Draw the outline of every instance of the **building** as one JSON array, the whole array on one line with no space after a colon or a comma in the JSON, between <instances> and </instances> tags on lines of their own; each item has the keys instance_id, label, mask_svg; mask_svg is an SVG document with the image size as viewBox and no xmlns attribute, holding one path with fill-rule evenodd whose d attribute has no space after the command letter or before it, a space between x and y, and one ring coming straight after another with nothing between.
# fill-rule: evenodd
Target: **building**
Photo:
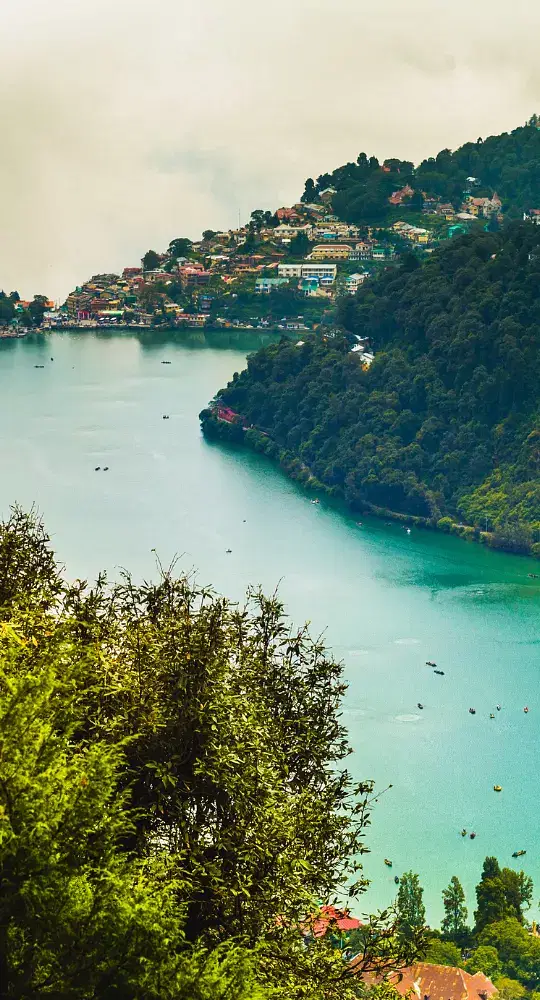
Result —
<instances>
[{"instance_id":1,"label":"building","mask_svg":"<svg viewBox=\"0 0 540 1000\"><path fill-rule=\"evenodd\" d=\"M294 226L285 224L281 224L273 229L273 237L277 239L291 239L300 234L306 235L308 239L311 237L312 231L312 226L308 224L298 226Z\"/></svg>"},{"instance_id":2,"label":"building","mask_svg":"<svg viewBox=\"0 0 540 1000\"><path fill-rule=\"evenodd\" d=\"M331 285L335 282L337 274L337 265L330 263L306 263L302 264L302 278L318 278L320 285L325 286Z\"/></svg>"},{"instance_id":3,"label":"building","mask_svg":"<svg viewBox=\"0 0 540 1000\"><path fill-rule=\"evenodd\" d=\"M523 221L530 221L537 225L540 225L540 209L529 209L523 213Z\"/></svg>"},{"instance_id":4,"label":"building","mask_svg":"<svg viewBox=\"0 0 540 1000\"><path fill-rule=\"evenodd\" d=\"M320 908L320 913L308 924L303 928L304 936L319 939L325 937L328 932L332 934L347 934L352 931L357 930L362 926L362 922L357 918L353 917L348 909L341 909L331 905L325 905Z\"/></svg>"},{"instance_id":5,"label":"building","mask_svg":"<svg viewBox=\"0 0 540 1000\"><path fill-rule=\"evenodd\" d=\"M298 278L302 277L302 263L290 263L284 264L280 263L278 266L278 276L283 279Z\"/></svg>"},{"instance_id":6,"label":"building","mask_svg":"<svg viewBox=\"0 0 540 1000\"><path fill-rule=\"evenodd\" d=\"M470 974L458 968L424 963L418 963L388 976L388 980L402 997L410 997L414 1000L463 1000L489 1000L497 991L490 979L482 973ZM382 982L383 976L370 972L362 972L361 976L366 985L373 986ZM350 963L354 969L355 962L359 965L360 955Z\"/></svg>"},{"instance_id":7,"label":"building","mask_svg":"<svg viewBox=\"0 0 540 1000\"><path fill-rule=\"evenodd\" d=\"M268 294L273 290L284 284L288 283L288 277L261 277L256 280L255 285L255 292L258 294Z\"/></svg>"},{"instance_id":8,"label":"building","mask_svg":"<svg viewBox=\"0 0 540 1000\"><path fill-rule=\"evenodd\" d=\"M367 276L365 273L355 273L347 277L345 281L345 289L347 294L352 295L356 294L356 293L361 284L362 285L365 280Z\"/></svg>"},{"instance_id":9,"label":"building","mask_svg":"<svg viewBox=\"0 0 540 1000\"><path fill-rule=\"evenodd\" d=\"M396 206L401 205L405 200L409 200L414 195L414 191L409 185L405 185L403 188L392 193L388 200L391 205Z\"/></svg>"},{"instance_id":10,"label":"building","mask_svg":"<svg viewBox=\"0 0 540 1000\"><path fill-rule=\"evenodd\" d=\"M351 248L345 244L322 244L314 246L308 258L314 260L348 260L350 255Z\"/></svg>"}]
</instances>

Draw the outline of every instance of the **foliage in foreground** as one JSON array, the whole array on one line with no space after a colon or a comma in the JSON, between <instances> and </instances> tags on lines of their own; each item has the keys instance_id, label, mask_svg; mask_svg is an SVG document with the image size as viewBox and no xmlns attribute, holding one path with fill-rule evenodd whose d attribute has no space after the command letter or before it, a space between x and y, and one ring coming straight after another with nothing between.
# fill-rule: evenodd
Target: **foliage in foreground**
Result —
<instances>
[{"instance_id":1,"label":"foliage in foreground","mask_svg":"<svg viewBox=\"0 0 540 1000\"><path fill-rule=\"evenodd\" d=\"M305 947L299 931L319 903L349 886L353 896L366 886L358 862L363 852L371 783L355 786L343 764L350 750L338 716L344 687L341 668L305 630L292 631L278 600L255 592L241 608L171 572L162 572L157 584L137 584L127 575L115 586L64 583L39 520L16 509L0 530L0 993L1 997L134 998L147 1000L261 1000L275 996L321 999L353 997L361 989L348 981L348 966L327 940ZM371 921L363 965L367 969L377 955L393 967L414 957L416 941L400 947L390 917Z\"/></svg>"}]
</instances>

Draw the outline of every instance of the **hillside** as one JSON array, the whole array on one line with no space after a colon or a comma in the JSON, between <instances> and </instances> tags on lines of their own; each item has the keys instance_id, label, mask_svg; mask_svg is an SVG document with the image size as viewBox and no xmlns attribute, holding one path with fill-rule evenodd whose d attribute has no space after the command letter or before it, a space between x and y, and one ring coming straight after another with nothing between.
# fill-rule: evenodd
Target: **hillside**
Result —
<instances>
[{"instance_id":1,"label":"hillside","mask_svg":"<svg viewBox=\"0 0 540 1000\"><path fill-rule=\"evenodd\" d=\"M360 288L355 298L345 299L340 309L341 322L348 335L267 347L248 360L248 367L218 394L218 405L242 415L221 420L216 407L201 414L205 432L247 442L281 460L289 473L305 482L311 477L356 509L382 508L404 515L421 517L445 529L459 519L475 529L490 529L495 544L517 551L540 550L540 419L538 397L540 366L540 229L528 223L514 223L500 233L475 233L450 241L422 263L412 256ZM361 351L350 350L355 336L365 338L376 355L369 368Z\"/></svg>"},{"instance_id":2,"label":"hillside","mask_svg":"<svg viewBox=\"0 0 540 1000\"><path fill-rule=\"evenodd\" d=\"M484 197L489 198L496 192L501 200L503 213L510 218L521 218L524 212L540 207L540 134L537 117L533 116L527 124L508 133L468 142L453 152L447 149L423 161L415 168L411 162L390 158L380 164L376 157L361 153L356 162L350 162L329 173L322 174L315 182L308 178L303 198L307 203L316 200L324 190L335 189L332 199L333 210L340 218L359 224L384 224L392 215L393 207L406 207L413 211L421 211L424 206L439 202L447 203L457 210L468 210L463 197L472 199ZM394 204L389 200L395 192Z\"/></svg>"}]
</instances>

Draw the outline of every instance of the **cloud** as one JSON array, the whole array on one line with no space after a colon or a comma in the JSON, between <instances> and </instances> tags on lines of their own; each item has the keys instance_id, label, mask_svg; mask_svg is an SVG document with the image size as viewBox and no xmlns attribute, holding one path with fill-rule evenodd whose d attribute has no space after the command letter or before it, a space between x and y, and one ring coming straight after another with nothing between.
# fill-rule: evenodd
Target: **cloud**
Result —
<instances>
[{"instance_id":1,"label":"cloud","mask_svg":"<svg viewBox=\"0 0 540 1000\"><path fill-rule=\"evenodd\" d=\"M161 248L177 235L197 236L204 228L229 226L256 207L274 207L298 198L307 175L315 175L366 152L417 159L470 139L517 126L537 108L540 83L536 49L540 12L517 0L511 5L466 0L388 0L379 6L365 0L273 0L271 6L259 0L161 0L159 5L133 0L4 0L0 12L3 58L0 67L0 219L0 286L62 297L89 274L134 264L148 247Z\"/></svg>"}]
</instances>

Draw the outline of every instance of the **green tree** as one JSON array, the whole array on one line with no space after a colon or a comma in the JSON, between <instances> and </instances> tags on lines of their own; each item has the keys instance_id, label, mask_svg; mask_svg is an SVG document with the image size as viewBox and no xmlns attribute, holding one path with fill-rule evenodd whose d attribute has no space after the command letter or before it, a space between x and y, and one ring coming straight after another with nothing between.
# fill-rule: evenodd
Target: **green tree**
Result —
<instances>
[{"instance_id":1,"label":"green tree","mask_svg":"<svg viewBox=\"0 0 540 1000\"><path fill-rule=\"evenodd\" d=\"M479 972L483 973L490 978L496 977L501 974L502 965L496 948L488 945L481 944L473 953L464 965L465 969L472 974Z\"/></svg>"},{"instance_id":2,"label":"green tree","mask_svg":"<svg viewBox=\"0 0 540 1000\"><path fill-rule=\"evenodd\" d=\"M323 940L306 949L299 931L321 899L330 899L345 881L354 897L366 887L360 864L372 790L370 781L354 786L342 763L350 751L339 718L343 686L342 669L304 629L292 630L279 601L256 592L240 607L167 571L153 584L136 584L127 574L115 586L100 577L94 586L65 583L53 557L47 536L37 516L16 511L0 529L0 858L0 995L18 1000L39 996L143 1000L259 1000L277 990L295 1000L305 997L352 1000L347 981L353 973ZM392 914L371 922L359 972L382 958L394 968L416 956L414 933L404 943L396 935Z\"/></svg>"},{"instance_id":3,"label":"green tree","mask_svg":"<svg viewBox=\"0 0 540 1000\"><path fill-rule=\"evenodd\" d=\"M527 995L527 989L518 981L505 976L499 976L496 981L496 985L498 992L498 996L502 998L502 1000L520 1000Z\"/></svg>"},{"instance_id":4,"label":"green tree","mask_svg":"<svg viewBox=\"0 0 540 1000\"><path fill-rule=\"evenodd\" d=\"M411 942L421 929L425 927L426 919L425 908L423 902L423 889L420 884L418 875L409 870L401 876L396 903L398 935L403 942Z\"/></svg>"},{"instance_id":5,"label":"green tree","mask_svg":"<svg viewBox=\"0 0 540 1000\"><path fill-rule=\"evenodd\" d=\"M186 238L177 238L172 240L168 248L168 255L174 258L189 256L192 246L192 241Z\"/></svg>"},{"instance_id":6,"label":"green tree","mask_svg":"<svg viewBox=\"0 0 540 1000\"><path fill-rule=\"evenodd\" d=\"M142 266L144 271L149 271L157 269L160 265L161 261L160 255L156 252L152 250L148 250L145 254L142 259Z\"/></svg>"},{"instance_id":7,"label":"green tree","mask_svg":"<svg viewBox=\"0 0 540 1000\"><path fill-rule=\"evenodd\" d=\"M466 924L468 913L465 903L465 894L462 886L457 876L452 876L448 887L442 892L445 915L441 927L443 934L450 939L454 941L461 941L466 930Z\"/></svg>"},{"instance_id":8,"label":"green tree","mask_svg":"<svg viewBox=\"0 0 540 1000\"><path fill-rule=\"evenodd\" d=\"M447 966L459 967L461 963L461 951L453 941L445 941L438 938L433 938L429 941L425 959L427 962Z\"/></svg>"},{"instance_id":9,"label":"green tree","mask_svg":"<svg viewBox=\"0 0 540 1000\"><path fill-rule=\"evenodd\" d=\"M487 925L501 920L508 915L509 911L505 891L505 887L501 875L501 870L496 857L485 857L480 883L476 886L477 906L475 913L475 929L477 934Z\"/></svg>"}]
</instances>

